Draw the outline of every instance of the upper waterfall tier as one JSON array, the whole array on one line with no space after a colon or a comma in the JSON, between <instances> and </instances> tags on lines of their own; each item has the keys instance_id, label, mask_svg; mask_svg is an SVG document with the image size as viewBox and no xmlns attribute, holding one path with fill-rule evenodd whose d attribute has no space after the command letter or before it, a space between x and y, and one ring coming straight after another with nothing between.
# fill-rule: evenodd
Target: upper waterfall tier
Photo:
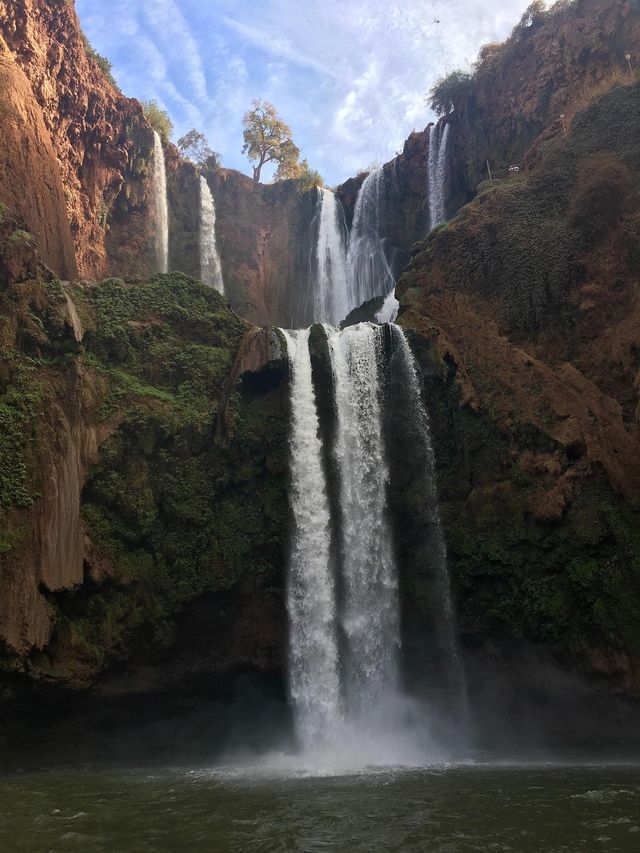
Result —
<instances>
[{"instance_id":1,"label":"upper waterfall tier","mask_svg":"<svg viewBox=\"0 0 640 853\"><path fill-rule=\"evenodd\" d=\"M450 123L432 125L429 129L428 191L429 219L429 226L431 231L447 218L446 213L446 204L448 181L449 151L449 145Z\"/></svg>"},{"instance_id":2,"label":"upper waterfall tier","mask_svg":"<svg viewBox=\"0 0 640 853\"><path fill-rule=\"evenodd\" d=\"M153 185L153 192L155 211L155 238L157 270L166 274L168 268L169 246L166 171L163 146L158 132L154 131Z\"/></svg>"},{"instance_id":3,"label":"upper waterfall tier","mask_svg":"<svg viewBox=\"0 0 640 853\"><path fill-rule=\"evenodd\" d=\"M201 174L200 179L200 228L199 239L200 261L200 272L203 283L224 294L224 285L220 260L217 246L216 233L216 214L214 200L209 186L205 177Z\"/></svg>"},{"instance_id":4,"label":"upper waterfall tier","mask_svg":"<svg viewBox=\"0 0 640 853\"><path fill-rule=\"evenodd\" d=\"M383 238L381 232L381 208L383 201L382 195L384 179L383 170L381 166L368 174L360 188L356 201L347 257L348 295L349 312L375 297L385 297L393 290L395 283L384 249Z\"/></svg>"}]
</instances>

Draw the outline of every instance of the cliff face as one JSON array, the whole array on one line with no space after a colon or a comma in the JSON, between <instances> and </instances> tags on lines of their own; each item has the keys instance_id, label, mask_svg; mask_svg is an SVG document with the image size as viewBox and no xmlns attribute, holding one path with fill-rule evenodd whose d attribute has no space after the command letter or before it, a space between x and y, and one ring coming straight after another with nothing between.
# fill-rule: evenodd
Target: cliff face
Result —
<instances>
[{"instance_id":1,"label":"cliff face","mask_svg":"<svg viewBox=\"0 0 640 853\"><path fill-rule=\"evenodd\" d=\"M32 695L33 689L77 689L93 685L115 661L132 660L128 687L114 683L109 690L138 692L174 683L177 691L191 680L219 678L236 666L276 670L282 665L282 567L288 515L285 489L287 404L281 385L285 375L279 342L259 344L262 336L232 313L222 297L184 275L163 276L128 287L119 279L63 286L38 260L36 242L6 210L0 223L0 423L0 684L15 681L17 695ZM217 651L192 648L194 637L185 627L190 606L202 621L210 614ZM156 655L168 649L156 674L150 678Z\"/></svg>"},{"instance_id":2,"label":"cliff face","mask_svg":"<svg viewBox=\"0 0 640 853\"><path fill-rule=\"evenodd\" d=\"M62 182L50 134L26 76L7 51L0 53L0 122L2 130L0 165L0 194L4 204L19 212L28 220L39 243L43 258L63 275L71 277L77 274L74 248L66 208ZM0 39L0 52L3 43Z\"/></svg>"},{"instance_id":3,"label":"cliff face","mask_svg":"<svg viewBox=\"0 0 640 853\"><path fill-rule=\"evenodd\" d=\"M0 90L0 108L11 121L0 142L7 171L0 174L0 200L10 203L40 240L44 259L61 275L72 277L77 269L81 276L98 276L109 270L108 231L111 214L116 220L111 246L117 245L116 267L123 256L130 260L148 252L149 224L141 214L147 211L147 164L151 155L152 135L138 102L126 98L111 86L93 60L87 57L72 4L55 0L0 1L0 54L5 85ZM33 141L26 149L22 142L25 136ZM126 227L117 227L126 212ZM69 231L73 241L74 263Z\"/></svg>"},{"instance_id":4,"label":"cliff face","mask_svg":"<svg viewBox=\"0 0 640 853\"><path fill-rule=\"evenodd\" d=\"M291 327L304 324L303 310L304 292L308 284L313 246L313 220L317 199L316 189L304 189L295 181L285 181L270 185L263 185L236 171L222 168L209 171L206 176L215 201L217 243L221 261L226 295L233 309L242 317L257 324ZM168 188L171 217L170 263L173 268L185 269L197 277L199 273L199 177L193 165L170 156L168 160Z\"/></svg>"},{"instance_id":5,"label":"cliff face","mask_svg":"<svg viewBox=\"0 0 640 853\"><path fill-rule=\"evenodd\" d=\"M640 432L638 413L640 318L636 284L640 273L638 204L640 85L632 84L612 89L574 117L571 131L549 141L530 173L488 186L457 218L432 235L400 280L401 323L413 332L434 422L443 511L463 630L475 650L493 645L507 661L520 643L553 649L558 659L578 661L584 670L607 678L613 690L640 694L639 586Z\"/></svg>"},{"instance_id":6,"label":"cliff face","mask_svg":"<svg viewBox=\"0 0 640 853\"><path fill-rule=\"evenodd\" d=\"M640 49L640 6L629 0L576 0L549 13L534 13L519 24L506 43L486 46L481 52L480 61L471 83L461 88L452 117L452 139L455 162L462 167L468 192L473 193L478 183L487 177L487 160L495 174L503 177L511 164L523 165L526 152L542 132L562 132L561 114L567 126L588 102L618 83L629 82L630 74L625 55L637 56Z\"/></svg>"}]
</instances>

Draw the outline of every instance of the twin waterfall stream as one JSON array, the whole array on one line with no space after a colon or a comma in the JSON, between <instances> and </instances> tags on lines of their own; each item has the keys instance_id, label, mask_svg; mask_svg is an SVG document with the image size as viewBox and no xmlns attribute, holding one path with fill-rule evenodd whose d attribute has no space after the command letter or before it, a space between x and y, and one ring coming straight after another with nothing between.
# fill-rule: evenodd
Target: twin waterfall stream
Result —
<instances>
[{"instance_id":1,"label":"twin waterfall stream","mask_svg":"<svg viewBox=\"0 0 640 853\"><path fill-rule=\"evenodd\" d=\"M281 330L286 341L290 370L291 427L290 442L292 531L287 592L289 623L289 690L297 738L303 755L350 766L419 762L423 747L433 752L427 724L402 686L400 586L388 496L390 487L389 430L385 428L385 407L393 396L394 416L407 425L428 508L438 613L435 629L448 672L448 682L460 723L466 716L465 678L456 643L455 622L447 571L446 546L438 512L435 469L428 417L423 404L418 371L402 328L393 324L358 323L341 329L336 326L352 309L373 298L393 295L395 282L384 252L379 226L383 173L380 168L367 175L357 198L352 229L348 240L341 207L332 192L319 188L317 215L316 278L314 298L315 335L323 339L331 368L332 428L321 425L310 345L312 330ZM443 219L446 127L429 162L429 185L436 198L431 216Z\"/></svg>"}]
</instances>

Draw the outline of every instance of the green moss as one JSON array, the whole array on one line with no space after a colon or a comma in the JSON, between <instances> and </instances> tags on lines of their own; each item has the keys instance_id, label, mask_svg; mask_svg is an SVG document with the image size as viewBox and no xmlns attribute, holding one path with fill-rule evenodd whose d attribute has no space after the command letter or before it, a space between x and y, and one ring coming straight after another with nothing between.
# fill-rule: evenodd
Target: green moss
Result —
<instances>
[{"instance_id":1,"label":"green moss","mask_svg":"<svg viewBox=\"0 0 640 853\"><path fill-rule=\"evenodd\" d=\"M97 552L115 567L115 579L91 590L57 596L60 630L56 641L77 659L89 655L93 667L102 667L115 658L122 658L141 637L164 643L171 635L171 622L180 606L205 592L228 589L241 580L280 586L288 519L287 486L287 402L277 378L240 385L233 395L230 408L234 439L228 448L215 442L216 420L222 391L246 325L235 316L222 296L185 275L172 274L131 286L113 278L85 291L83 310L88 323L86 363L108 384L100 416L120 421L119 429L101 446L100 461L92 471L83 494L82 514Z\"/></svg>"},{"instance_id":2,"label":"green moss","mask_svg":"<svg viewBox=\"0 0 640 853\"><path fill-rule=\"evenodd\" d=\"M34 462L34 454L37 450L32 443L45 393L41 375L41 364L13 350L3 349L0 354L8 374L4 387L0 392L0 512L13 506L25 508L31 505L35 496L36 466Z\"/></svg>"},{"instance_id":3,"label":"green moss","mask_svg":"<svg viewBox=\"0 0 640 853\"><path fill-rule=\"evenodd\" d=\"M32 245L34 242L34 236L28 232L21 229L17 229L9 236L8 241L9 245L15 246L24 245Z\"/></svg>"}]
</instances>

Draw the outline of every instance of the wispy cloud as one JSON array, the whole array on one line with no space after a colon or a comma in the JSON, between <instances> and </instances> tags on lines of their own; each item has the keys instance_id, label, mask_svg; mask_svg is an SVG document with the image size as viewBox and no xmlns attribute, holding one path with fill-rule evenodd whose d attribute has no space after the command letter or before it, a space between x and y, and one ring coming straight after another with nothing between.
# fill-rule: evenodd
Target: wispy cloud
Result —
<instances>
[{"instance_id":1,"label":"wispy cloud","mask_svg":"<svg viewBox=\"0 0 640 853\"><path fill-rule=\"evenodd\" d=\"M482 44L504 38L531 0L324 0L316 5L304 0L263 0L258 4L239 0L117 0L75 0L81 21L96 48L113 60L116 76L128 94L143 98L156 97L172 114L178 135L194 125L205 131L227 165L247 170L241 155L241 118L253 97L269 97L292 128L305 157L333 183L343 179L373 161L391 158L412 129L424 127L432 117L424 103L426 93L438 75L457 67L469 67Z\"/></svg>"}]
</instances>

